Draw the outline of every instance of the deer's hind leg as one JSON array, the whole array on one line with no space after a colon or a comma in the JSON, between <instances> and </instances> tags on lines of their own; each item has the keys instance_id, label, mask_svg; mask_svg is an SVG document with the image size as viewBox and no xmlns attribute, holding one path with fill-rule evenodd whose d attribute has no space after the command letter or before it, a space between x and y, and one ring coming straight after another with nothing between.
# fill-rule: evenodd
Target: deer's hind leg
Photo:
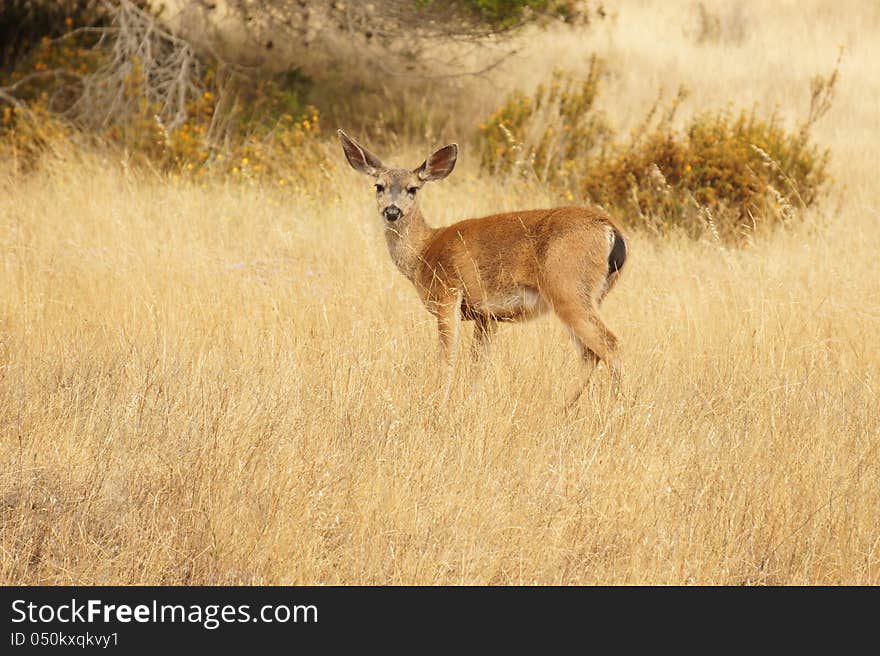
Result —
<instances>
[{"instance_id":1,"label":"deer's hind leg","mask_svg":"<svg viewBox=\"0 0 880 656\"><path fill-rule=\"evenodd\" d=\"M604 295L606 282L606 271L604 267L587 267L587 273L580 276L560 276L553 280L549 280L543 291L553 310L570 331L580 356L586 368L586 375L578 390L569 401L569 405L575 403L581 395L587 384L594 368L601 360L609 369L613 389L620 389L621 369L618 338L605 324L599 313L599 300Z\"/></svg>"},{"instance_id":2,"label":"deer's hind leg","mask_svg":"<svg viewBox=\"0 0 880 656\"><path fill-rule=\"evenodd\" d=\"M593 351L589 349L571 327L566 326L570 336L579 354L581 360L584 366L584 372L580 382L573 394L569 396L566 402L566 407L570 408L575 405L588 385L595 370L601 360Z\"/></svg>"},{"instance_id":3,"label":"deer's hind leg","mask_svg":"<svg viewBox=\"0 0 880 656\"><path fill-rule=\"evenodd\" d=\"M621 367L619 357L618 339L611 330L607 328L594 308L573 311L568 309L558 313L575 337L575 341L586 369L585 375L578 389L568 402L569 407L577 402L587 385L592 372L600 361L605 363L609 370L611 379L612 390L616 392L620 390L621 374Z\"/></svg>"}]
</instances>

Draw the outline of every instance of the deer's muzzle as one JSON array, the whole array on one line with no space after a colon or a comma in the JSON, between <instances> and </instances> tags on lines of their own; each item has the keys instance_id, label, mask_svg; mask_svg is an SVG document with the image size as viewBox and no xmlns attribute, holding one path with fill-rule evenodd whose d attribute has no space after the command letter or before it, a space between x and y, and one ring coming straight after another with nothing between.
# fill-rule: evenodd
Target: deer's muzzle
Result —
<instances>
[{"instance_id":1,"label":"deer's muzzle","mask_svg":"<svg viewBox=\"0 0 880 656\"><path fill-rule=\"evenodd\" d=\"M387 207L383 211L383 215L386 220L393 222L400 218L402 214L401 210L396 206L392 205Z\"/></svg>"}]
</instances>

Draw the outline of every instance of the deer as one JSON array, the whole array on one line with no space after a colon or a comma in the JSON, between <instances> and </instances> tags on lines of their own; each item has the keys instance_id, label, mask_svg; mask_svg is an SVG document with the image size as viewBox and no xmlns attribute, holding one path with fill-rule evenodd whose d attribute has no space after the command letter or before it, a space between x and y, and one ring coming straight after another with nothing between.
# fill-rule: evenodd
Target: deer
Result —
<instances>
[{"instance_id":1,"label":"deer","mask_svg":"<svg viewBox=\"0 0 880 656\"><path fill-rule=\"evenodd\" d=\"M552 311L567 328L588 374L565 406L571 408L582 394L593 370L601 362L609 369L613 390L620 389L621 369L618 339L600 317L599 306L618 280L627 257L628 245L621 229L602 209L570 206L508 212L463 220L445 227L431 227L419 207L420 190L427 183L443 180L454 171L459 148L454 142L435 151L416 169L390 167L340 129L338 133L346 159L354 170L373 178L376 201L391 259L398 269L415 287L424 306L436 318L442 360L447 372L442 399L448 400L454 372L462 321L474 321L472 358L479 362L501 322L522 322Z\"/></svg>"}]
</instances>

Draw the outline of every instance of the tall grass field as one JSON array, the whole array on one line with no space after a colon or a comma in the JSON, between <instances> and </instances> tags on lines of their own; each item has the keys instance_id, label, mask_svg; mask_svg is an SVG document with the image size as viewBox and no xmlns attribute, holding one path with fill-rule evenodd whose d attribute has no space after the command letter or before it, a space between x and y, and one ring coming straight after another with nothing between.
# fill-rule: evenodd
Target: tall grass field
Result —
<instances>
[{"instance_id":1,"label":"tall grass field","mask_svg":"<svg viewBox=\"0 0 880 656\"><path fill-rule=\"evenodd\" d=\"M0 161L0 583L14 584L880 584L880 187L877 174L880 127L880 10L871 2L784 2L704 3L717 21L708 27L692 3L630 0L615 5L616 18L580 31L532 29L521 35L519 52L488 82L474 85L439 134L373 147L385 161L416 167L434 147L458 139L462 150L454 174L424 191L423 210L434 226L501 211L561 205L569 201L522 177L487 175L462 125L476 126L515 87L529 94L557 68L586 71L592 52L608 63L601 108L620 132L636 129L660 91L690 90L674 121L708 110L764 108L793 123L808 112L811 77L829 71L844 47L832 109L814 127L815 141L831 150L829 194L797 220L734 245L723 240L629 227L630 255L623 275L603 305L603 318L621 340L624 378L620 395L609 394L607 370L596 371L577 407L566 412L565 399L583 372L570 338L552 314L529 323L502 326L483 365L461 361L448 404L441 404L436 323L388 256L369 180L351 171L329 133L323 147L330 163L286 185L231 176L192 180L147 172L106 151L60 149L25 174ZM348 132L372 147L365 117Z\"/></svg>"}]
</instances>

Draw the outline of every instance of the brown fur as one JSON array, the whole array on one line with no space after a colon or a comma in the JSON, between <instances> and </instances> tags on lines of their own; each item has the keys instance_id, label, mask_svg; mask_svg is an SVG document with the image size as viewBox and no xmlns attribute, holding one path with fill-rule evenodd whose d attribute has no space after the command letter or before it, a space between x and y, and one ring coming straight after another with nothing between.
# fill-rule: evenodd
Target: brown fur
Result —
<instances>
[{"instance_id":1,"label":"brown fur","mask_svg":"<svg viewBox=\"0 0 880 656\"><path fill-rule=\"evenodd\" d=\"M474 357L479 357L500 321L520 321L530 319L552 309L568 328L583 360L591 366L603 360L609 368L616 387L620 373L618 340L599 317L599 305L619 276L618 270L609 270L609 257L616 238L623 239L621 229L604 213L590 208L572 207L510 212L461 221L444 228L429 227L417 203L418 190L425 181L445 178L454 166L457 147L453 145L436 152L414 171L385 168L377 157L339 131L345 153L353 167L376 178L378 209L385 219L386 239L391 257L403 274L414 284L425 306L437 319L443 356L451 374L460 320L475 320ZM388 207L400 211L399 219L387 221Z\"/></svg>"}]
</instances>

